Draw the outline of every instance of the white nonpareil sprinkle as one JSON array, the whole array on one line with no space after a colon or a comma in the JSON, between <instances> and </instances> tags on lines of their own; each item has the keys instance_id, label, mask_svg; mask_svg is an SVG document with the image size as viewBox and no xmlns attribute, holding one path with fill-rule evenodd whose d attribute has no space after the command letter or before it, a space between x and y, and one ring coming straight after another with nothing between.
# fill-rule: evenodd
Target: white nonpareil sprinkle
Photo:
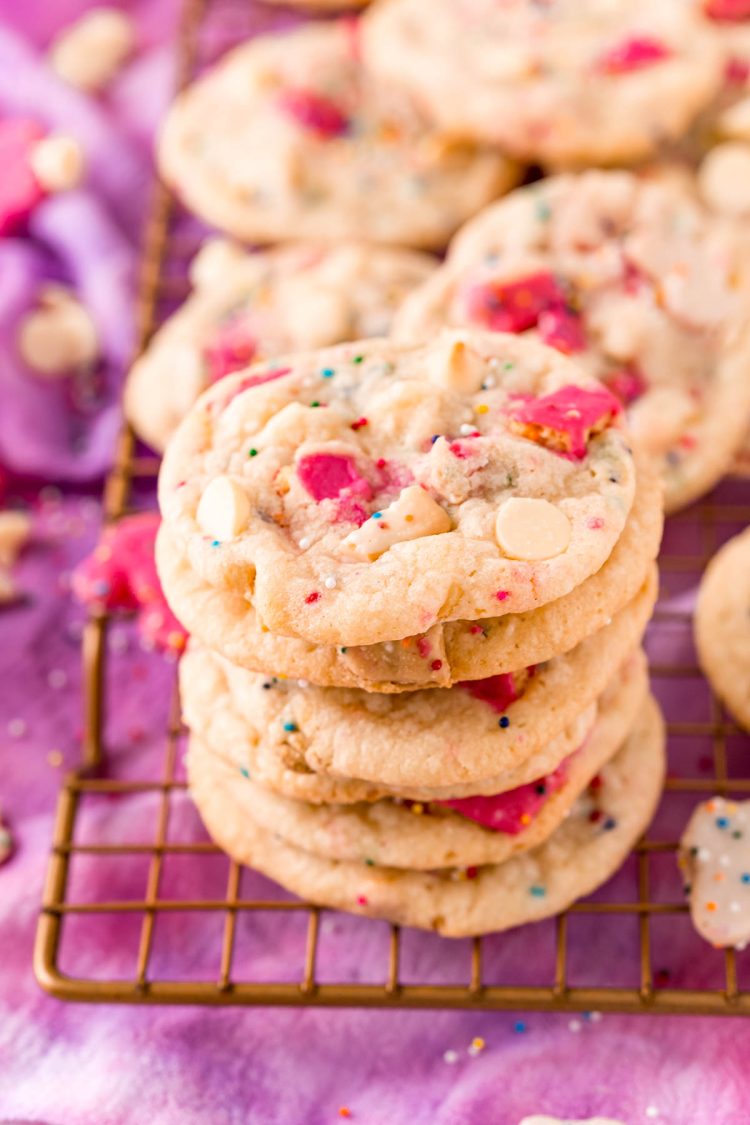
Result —
<instances>
[{"instance_id":1,"label":"white nonpareil sprinkle","mask_svg":"<svg viewBox=\"0 0 750 1125\"><path fill-rule=\"evenodd\" d=\"M337 584L337 578L333 575L327 575L324 580L324 585L327 589L331 589L335 588Z\"/></svg>"},{"instance_id":2,"label":"white nonpareil sprinkle","mask_svg":"<svg viewBox=\"0 0 750 1125\"><path fill-rule=\"evenodd\" d=\"M444 1061L448 1064L455 1064L458 1060L458 1052L454 1050L449 1049L444 1052L443 1057Z\"/></svg>"},{"instance_id":3,"label":"white nonpareil sprinkle","mask_svg":"<svg viewBox=\"0 0 750 1125\"><path fill-rule=\"evenodd\" d=\"M646 1117L653 1119L657 1118L659 1115L659 1109L655 1106L651 1105L646 1108L645 1113Z\"/></svg>"},{"instance_id":4,"label":"white nonpareil sprinkle","mask_svg":"<svg viewBox=\"0 0 750 1125\"><path fill-rule=\"evenodd\" d=\"M299 540L299 548L302 550L306 550L310 546L311 542L310 537L304 537Z\"/></svg>"},{"instance_id":5,"label":"white nonpareil sprinkle","mask_svg":"<svg viewBox=\"0 0 750 1125\"><path fill-rule=\"evenodd\" d=\"M463 436L467 436L475 431L475 427L467 423L465 423L460 426L460 434Z\"/></svg>"}]
</instances>

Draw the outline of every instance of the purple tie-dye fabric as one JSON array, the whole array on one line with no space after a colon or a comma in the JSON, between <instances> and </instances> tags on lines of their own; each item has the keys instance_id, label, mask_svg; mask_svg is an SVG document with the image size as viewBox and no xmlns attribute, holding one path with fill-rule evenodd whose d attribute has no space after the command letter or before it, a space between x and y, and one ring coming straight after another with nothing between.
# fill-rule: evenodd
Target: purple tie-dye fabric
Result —
<instances>
[{"instance_id":1,"label":"purple tie-dye fabric","mask_svg":"<svg viewBox=\"0 0 750 1125\"><path fill-rule=\"evenodd\" d=\"M44 995L33 980L30 960L61 766L77 763L80 734L79 634L82 614L69 597L65 576L93 542L100 516L98 502L66 484L63 492L14 483L9 496L22 496L34 511L34 538L17 571L26 601L0 613L0 809L15 838L16 852L0 870L0 1123L20 1119L55 1125L323 1125L339 1120L342 1106L362 1125L515 1125L526 1113L543 1112L563 1117L611 1116L633 1125L740 1125L750 1119L749 1026L745 1021L508 1013L197 1009L65 1005ZM136 6L143 50L104 100L85 99L59 85L39 58L54 32L86 6L78 0L4 0L0 16L0 112L33 112L57 127L72 130L91 148L93 175L82 192L49 202L35 215L30 238L0 244L0 460L21 472L59 483L94 478L109 462L116 416L113 402L132 339L132 272L148 171L147 143L169 90L174 2L144 0ZM14 324L46 277L65 278L81 291L98 323L107 353L104 399L90 415L81 415L57 386L33 382L16 357ZM121 673L108 735L116 770L128 775L157 770L171 667L138 649L126 627L116 634ZM76 966L125 977L132 973L132 958L125 954L128 921L121 918L77 931ZM99 808L83 815L82 833L92 839L126 825L132 839L152 837L152 798L136 795L103 816ZM355 923L362 979L377 978L383 959L377 924ZM272 972L291 957L292 947L263 930L257 958ZM197 924L189 928L191 965L210 963L216 934ZM75 876L77 894L94 898L104 890L95 862L84 862ZM117 893L138 897L143 893L143 868L132 862L117 875ZM590 957L606 957L616 971L625 958L626 937L613 934L610 948L590 947ZM187 800L177 815L182 831L200 833ZM451 955L438 943L420 967L428 971ZM533 960L539 941L531 929L520 938ZM472 1056L466 1050L476 1036L485 1039L485 1049ZM712 951L696 945L698 973Z\"/></svg>"}]
</instances>

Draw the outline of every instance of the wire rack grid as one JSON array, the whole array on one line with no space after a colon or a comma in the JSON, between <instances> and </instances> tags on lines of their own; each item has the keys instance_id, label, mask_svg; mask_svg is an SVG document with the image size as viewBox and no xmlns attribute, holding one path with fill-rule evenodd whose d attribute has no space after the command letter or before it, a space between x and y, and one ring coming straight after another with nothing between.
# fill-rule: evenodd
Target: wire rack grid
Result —
<instances>
[{"instance_id":1,"label":"wire rack grid","mask_svg":"<svg viewBox=\"0 0 750 1125\"><path fill-rule=\"evenodd\" d=\"M716 1014L750 1014L750 954L709 949L693 933L675 862L676 840L693 803L713 793L750 796L747 741L726 716L696 666L691 639L690 593L719 543L750 521L750 482L729 481L710 498L669 522L661 558L662 594L648 638L654 688L668 719L670 766L663 802L649 837L641 841L611 886L555 919L508 934L457 942L368 920L348 918L293 899L223 856L195 824L187 838L174 839L170 826L184 812L186 783L181 768L182 731L176 683L172 684L161 777L121 779L109 769L105 723L117 686L108 673L110 620L94 615L85 626L82 644L85 713L81 768L67 776L60 793L34 956L39 983L56 997L74 1001L230 1005L298 1005ZM162 186L157 188L147 233L138 306L140 349L188 290L186 268L201 233ZM250 5L239 0L187 0L178 39L182 83L230 43L247 35ZM102 918L117 919L133 944L132 973L109 972L104 959L76 972L67 967L65 933L73 921L86 929ZM159 461L139 453L133 434L124 430L104 495L105 520L113 521L132 509L139 494L153 488ZM106 802L109 810L146 796L152 798L152 833L141 841L79 838L85 808ZM159 927L170 920L182 923L181 948L189 948L208 917L217 920L211 962L186 971L158 956ZM167 894L167 866L177 860L192 869L209 860L212 873L191 893ZM95 901L76 896L70 867L81 858L105 869ZM141 895L116 895L117 880L106 877L107 863L145 864ZM242 944L258 938L290 953L283 964L248 955ZM363 943L380 954L374 979L361 979L359 952ZM275 940L291 923L296 935L292 943Z\"/></svg>"}]
</instances>

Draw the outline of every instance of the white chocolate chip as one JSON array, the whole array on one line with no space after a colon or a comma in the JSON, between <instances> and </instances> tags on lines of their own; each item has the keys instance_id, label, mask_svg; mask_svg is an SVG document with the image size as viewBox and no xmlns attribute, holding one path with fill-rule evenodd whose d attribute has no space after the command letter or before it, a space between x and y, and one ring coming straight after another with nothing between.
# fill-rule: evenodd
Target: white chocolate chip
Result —
<instances>
[{"instance_id":1,"label":"white chocolate chip","mask_svg":"<svg viewBox=\"0 0 750 1125\"><path fill-rule=\"evenodd\" d=\"M206 240L190 263L189 272L191 284L198 289L210 288L224 280L227 274L246 258L246 251L237 243L229 239L217 237Z\"/></svg>"},{"instance_id":2,"label":"white chocolate chip","mask_svg":"<svg viewBox=\"0 0 750 1125\"><path fill-rule=\"evenodd\" d=\"M375 559L396 543L446 532L452 528L451 519L442 507L433 500L426 491L417 484L404 489L396 500L381 512L378 519L372 517L345 538L341 545L345 556L360 559Z\"/></svg>"},{"instance_id":3,"label":"white chocolate chip","mask_svg":"<svg viewBox=\"0 0 750 1125\"><path fill-rule=\"evenodd\" d=\"M745 97L725 110L721 114L718 120L718 126L722 135L728 139L750 141L750 97Z\"/></svg>"},{"instance_id":4,"label":"white chocolate chip","mask_svg":"<svg viewBox=\"0 0 750 1125\"><path fill-rule=\"evenodd\" d=\"M39 307L25 316L19 325L18 346L22 359L34 372L47 377L64 376L77 369L95 362L99 355L99 342L96 327L89 313L73 294L59 286L50 286L39 294Z\"/></svg>"},{"instance_id":5,"label":"white chocolate chip","mask_svg":"<svg viewBox=\"0 0 750 1125\"><path fill-rule=\"evenodd\" d=\"M247 495L238 483L228 476L218 476L211 481L202 494L196 514L197 523L203 532L214 540L225 541L236 537L246 525L250 511L250 505Z\"/></svg>"},{"instance_id":6,"label":"white chocolate chip","mask_svg":"<svg viewBox=\"0 0 750 1125\"><path fill-rule=\"evenodd\" d=\"M135 31L133 21L125 12L109 7L99 7L88 12L62 32L53 43L50 52L50 62L53 69L60 77L71 85L87 91L95 91L104 88L115 76L133 50L135 42Z\"/></svg>"},{"instance_id":7,"label":"white chocolate chip","mask_svg":"<svg viewBox=\"0 0 750 1125\"><path fill-rule=\"evenodd\" d=\"M495 529L498 544L506 557L528 561L548 559L563 553L570 543L571 529L567 516L557 507L543 499L512 497L502 504L497 514Z\"/></svg>"},{"instance_id":8,"label":"white chocolate chip","mask_svg":"<svg viewBox=\"0 0 750 1125\"><path fill-rule=\"evenodd\" d=\"M328 289L320 285L311 288L308 280L303 277L287 279L279 283L278 290L279 305L284 308L284 320L291 338L299 342L300 347L310 348L321 347L333 341L351 338L349 303L349 294L343 290Z\"/></svg>"},{"instance_id":9,"label":"white chocolate chip","mask_svg":"<svg viewBox=\"0 0 750 1125\"><path fill-rule=\"evenodd\" d=\"M636 441L647 451L657 454L663 454L673 447L684 434L692 421L698 416L699 410L695 401L684 391L676 387L653 387L630 406L628 415L631 431Z\"/></svg>"},{"instance_id":10,"label":"white chocolate chip","mask_svg":"<svg viewBox=\"0 0 750 1125\"><path fill-rule=\"evenodd\" d=\"M480 388L487 368L479 355L469 349L463 340L448 336L430 357L428 374L431 381L448 389L467 394L476 393Z\"/></svg>"},{"instance_id":11,"label":"white chocolate chip","mask_svg":"<svg viewBox=\"0 0 750 1125\"><path fill-rule=\"evenodd\" d=\"M31 151L30 164L34 175L42 188L49 193L67 191L79 185L83 177L85 166L84 156L81 147L74 138L62 135L52 135L38 142Z\"/></svg>"},{"instance_id":12,"label":"white chocolate chip","mask_svg":"<svg viewBox=\"0 0 750 1125\"><path fill-rule=\"evenodd\" d=\"M698 183L701 194L707 205L722 214L732 216L738 216L750 213L750 145L734 141L722 144L710 151L703 161L698 173Z\"/></svg>"}]
</instances>

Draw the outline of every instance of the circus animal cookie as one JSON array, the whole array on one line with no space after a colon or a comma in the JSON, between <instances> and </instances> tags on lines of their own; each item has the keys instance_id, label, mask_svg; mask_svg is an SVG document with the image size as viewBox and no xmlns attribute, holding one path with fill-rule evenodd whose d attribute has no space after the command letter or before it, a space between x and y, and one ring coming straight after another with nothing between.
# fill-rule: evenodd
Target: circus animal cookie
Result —
<instances>
[{"instance_id":1,"label":"circus animal cookie","mask_svg":"<svg viewBox=\"0 0 750 1125\"><path fill-rule=\"evenodd\" d=\"M697 806L680 841L679 862L686 879L693 922L700 935L717 947L744 947L750 939L750 802L735 802L715 797Z\"/></svg>"},{"instance_id":2,"label":"circus animal cookie","mask_svg":"<svg viewBox=\"0 0 750 1125\"><path fill-rule=\"evenodd\" d=\"M0 122L0 161L4 170L0 187L0 235L14 234L23 228L35 209L48 195L73 188L81 181L84 163L81 149L73 139L62 135L49 135L44 127L35 121L24 118L6 118Z\"/></svg>"},{"instance_id":3,"label":"circus animal cookie","mask_svg":"<svg viewBox=\"0 0 750 1125\"><path fill-rule=\"evenodd\" d=\"M600 785L577 801L569 815L543 844L498 863L471 868L443 868L431 871L402 870L361 862L332 860L301 849L259 826L253 817L252 791L238 771L215 755L189 749L188 768L191 791L201 817L214 840L237 861L251 865L292 891L317 904L372 916L457 937L502 930L553 915L605 882L621 863L651 819L660 794L664 772L664 731L659 709L652 700L642 711L634 732L600 773Z\"/></svg>"},{"instance_id":4,"label":"circus animal cookie","mask_svg":"<svg viewBox=\"0 0 750 1125\"><path fill-rule=\"evenodd\" d=\"M190 270L195 286L192 296L156 335L131 372L126 391L126 410L135 429L153 448L162 451L173 430L203 389L232 371L288 351L304 350L354 339L388 335L395 310L410 291L426 280L435 267L434 259L418 252L352 243L326 249L322 246L299 245L251 255L225 240L213 240L204 246Z\"/></svg>"},{"instance_id":5,"label":"circus animal cookie","mask_svg":"<svg viewBox=\"0 0 750 1125\"><path fill-rule=\"evenodd\" d=\"M28 541L31 529L31 518L24 512L4 509L0 514L0 607L18 599L19 593L11 575L12 568L20 552Z\"/></svg>"},{"instance_id":6,"label":"circus animal cookie","mask_svg":"<svg viewBox=\"0 0 750 1125\"><path fill-rule=\"evenodd\" d=\"M527 0L432 0L428 20L421 0L382 0L363 20L365 59L382 80L404 87L424 101L440 124L455 133L493 143L526 161L556 165L620 164L648 157L665 141L679 138L720 88L724 53L703 22L697 4L688 0L609 0L558 0L543 4Z\"/></svg>"},{"instance_id":7,"label":"circus animal cookie","mask_svg":"<svg viewBox=\"0 0 750 1125\"><path fill-rule=\"evenodd\" d=\"M695 614L695 638L700 664L716 692L741 725L750 731L750 529L726 542L710 562L701 582Z\"/></svg>"},{"instance_id":8,"label":"circus animal cookie","mask_svg":"<svg viewBox=\"0 0 750 1125\"><path fill-rule=\"evenodd\" d=\"M238 48L177 99L166 120L159 146L160 169L190 209L212 224L246 241L261 242L295 239L338 241L349 238L419 247L441 247L464 219L513 184L518 176L513 165L500 154L439 134L408 95L371 77L363 66L350 21L307 25L289 33L257 38Z\"/></svg>"},{"instance_id":9,"label":"circus animal cookie","mask_svg":"<svg viewBox=\"0 0 750 1125\"><path fill-rule=\"evenodd\" d=\"M82 603L97 610L133 612L137 614L139 630L146 643L163 651L179 653L185 645L185 632L164 601L154 562L154 543L160 519L156 513L150 512L123 518L105 529L95 550L73 571L72 590Z\"/></svg>"},{"instance_id":10,"label":"circus animal cookie","mask_svg":"<svg viewBox=\"0 0 750 1125\"><path fill-rule=\"evenodd\" d=\"M299 775L296 796L280 792L286 785L294 795L293 765L289 756L286 767L279 758L277 772L268 769L270 759L252 748L229 747L222 739L231 732L228 724L213 723L214 743L204 742L194 735L196 754L215 754L239 768L257 823L304 850L336 860L370 860L380 866L428 870L448 866L503 862L512 855L533 848L550 836L587 788L598 784L596 777L633 728L646 698L647 674L644 662L636 660L600 699L594 725L582 744L553 769L536 773L532 780L491 795L405 801L397 796L338 802L330 800L337 788L346 796L355 792L356 782L315 775ZM187 671L185 682L192 680L198 669ZM309 801L302 796L302 786L307 785ZM219 695L215 706L222 707L225 700ZM186 712L188 719L194 713L191 705Z\"/></svg>"},{"instance_id":11,"label":"circus animal cookie","mask_svg":"<svg viewBox=\"0 0 750 1125\"><path fill-rule=\"evenodd\" d=\"M444 323L531 334L564 353L602 380L625 405L635 440L662 461L668 510L680 507L709 489L724 473L743 440L750 414L750 242L733 222L710 211L698 199L692 185L677 177L642 178L626 172L589 172L555 177L516 191L469 222L452 242L446 263L404 303L393 330L398 339L427 339Z\"/></svg>"},{"instance_id":12,"label":"circus animal cookie","mask_svg":"<svg viewBox=\"0 0 750 1125\"><path fill-rule=\"evenodd\" d=\"M563 596L603 566L620 537L634 499L635 471L617 399L558 352L517 336L481 333L447 333L426 346L395 345L387 341L363 341L281 359L228 377L203 395L171 440L160 473L160 504L176 549L205 581L231 595L242 592L271 631L324 644L371 644L419 634L444 621L520 614Z\"/></svg>"}]
</instances>

